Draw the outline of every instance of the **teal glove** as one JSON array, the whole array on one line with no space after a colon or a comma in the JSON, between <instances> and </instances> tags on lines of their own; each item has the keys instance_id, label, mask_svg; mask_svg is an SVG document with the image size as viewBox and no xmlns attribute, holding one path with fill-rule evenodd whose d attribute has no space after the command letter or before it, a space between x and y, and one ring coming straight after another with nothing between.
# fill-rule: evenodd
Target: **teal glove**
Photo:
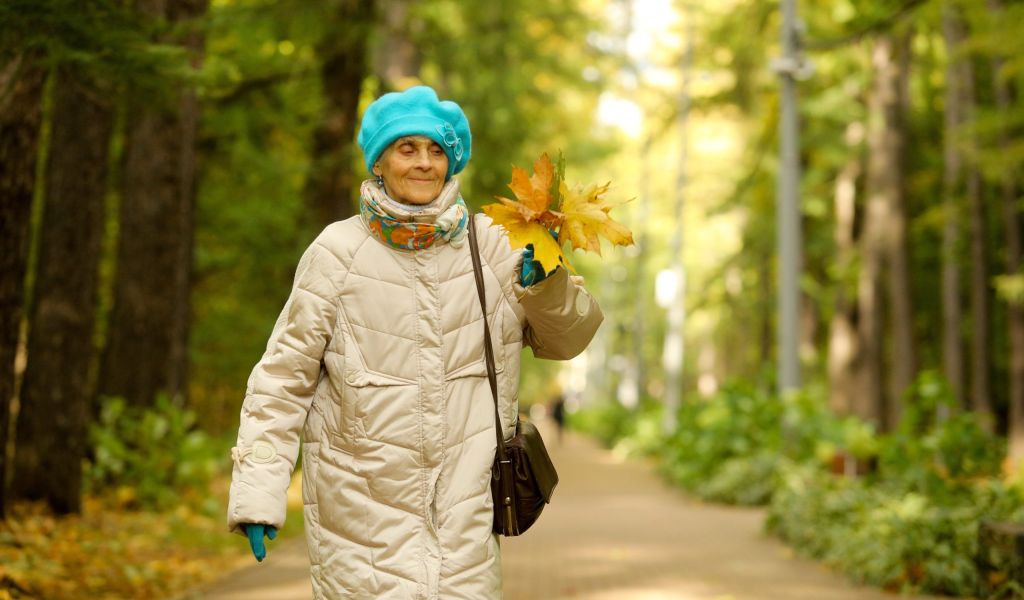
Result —
<instances>
[{"instance_id":1,"label":"teal glove","mask_svg":"<svg viewBox=\"0 0 1024 600\"><path fill-rule=\"evenodd\" d=\"M534 259L534 248L532 244L527 244L522 255L522 266L520 274L520 284L524 287L528 287L537 283L545 279L548 275L539 261Z\"/></svg>"},{"instance_id":2,"label":"teal glove","mask_svg":"<svg viewBox=\"0 0 1024 600\"><path fill-rule=\"evenodd\" d=\"M266 557L266 547L263 539L264 535L271 540L276 539L276 527L260 524L241 524L242 528L244 529L249 540L250 546L253 553L259 563Z\"/></svg>"},{"instance_id":3,"label":"teal glove","mask_svg":"<svg viewBox=\"0 0 1024 600\"><path fill-rule=\"evenodd\" d=\"M525 288L543 281L550 274L557 270L558 266L550 272L546 272L540 262L534 259L535 253L533 243L525 245L522 257L522 265L520 273L520 284ZM558 233L550 228L548 232L557 242L558 238Z\"/></svg>"}]
</instances>

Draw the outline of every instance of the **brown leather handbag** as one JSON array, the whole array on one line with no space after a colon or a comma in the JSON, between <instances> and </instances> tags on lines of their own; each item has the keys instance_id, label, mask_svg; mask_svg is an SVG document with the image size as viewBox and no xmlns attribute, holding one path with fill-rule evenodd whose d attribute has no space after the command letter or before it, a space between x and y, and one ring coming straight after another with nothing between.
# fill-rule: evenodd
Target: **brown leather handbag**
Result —
<instances>
[{"instance_id":1,"label":"brown leather handbag","mask_svg":"<svg viewBox=\"0 0 1024 600\"><path fill-rule=\"evenodd\" d=\"M497 380L492 342L487 317L485 290L474 221L471 215L469 226L469 239L476 284L484 319L484 348L489 382L495 409L495 426L497 442L496 454L492 467L491 490L494 503L493 531L504 536L516 536L522 534L536 521L544 507L550 500L559 477L545 447L539 432L533 424L517 419L515 434L511 440L505 442L498 406Z\"/></svg>"}]
</instances>

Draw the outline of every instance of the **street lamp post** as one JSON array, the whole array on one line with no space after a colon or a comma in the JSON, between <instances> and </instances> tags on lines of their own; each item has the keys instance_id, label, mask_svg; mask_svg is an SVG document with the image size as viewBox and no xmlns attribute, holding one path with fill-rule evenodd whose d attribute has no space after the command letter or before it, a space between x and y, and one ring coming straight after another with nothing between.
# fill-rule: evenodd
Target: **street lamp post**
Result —
<instances>
[{"instance_id":1,"label":"street lamp post","mask_svg":"<svg viewBox=\"0 0 1024 600\"><path fill-rule=\"evenodd\" d=\"M781 392L798 388L801 384L798 348L799 334L799 280L801 269L801 258L802 239L800 219L799 192L800 171L799 158L799 126L797 108L796 81L809 75L809 64L803 61L798 48L798 29L795 0L781 0L783 22L781 32L782 56L772 61L772 68L779 76L781 85L780 152L776 209L779 262L778 302L779 306L778 341L778 387Z\"/></svg>"},{"instance_id":2,"label":"street lamp post","mask_svg":"<svg viewBox=\"0 0 1024 600\"><path fill-rule=\"evenodd\" d=\"M694 39L693 12L688 3L683 5L683 18L685 22L685 47L681 64L681 76L682 80L679 101L678 125L680 140L680 154L675 191L674 222L675 228L670 246L672 299L668 311L668 319L663 354L663 365L665 369L665 410L662 426L665 434L671 434L676 428L676 414L681 403L682 387L682 373L684 365L685 296L686 274L683 260L684 226L684 214L687 179L688 139L687 124L691 105L690 85L693 57L693 43Z\"/></svg>"}]
</instances>

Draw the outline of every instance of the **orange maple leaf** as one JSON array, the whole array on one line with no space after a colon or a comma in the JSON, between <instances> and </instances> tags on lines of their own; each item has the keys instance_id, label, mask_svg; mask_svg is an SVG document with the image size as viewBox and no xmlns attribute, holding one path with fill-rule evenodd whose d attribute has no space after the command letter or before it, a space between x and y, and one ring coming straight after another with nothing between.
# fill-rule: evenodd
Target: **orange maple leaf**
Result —
<instances>
[{"instance_id":1,"label":"orange maple leaf","mask_svg":"<svg viewBox=\"0 0 1024 600\"><path fill-rule=\"evenodd\" d=\"M534 164L534 173L531 177L521 168L513 166L512 179L508 186L518 200L496 197L500 204L492 204L482 207L485 213L507 231L512 248L522 248L529 244L533 245L535 258L546 271L550 272L563 263L573 272L572 266L563 252L561 246L548 231L559 229L563 220L562 215L550 209L552 184L555 176L555 169L546 152Z\"/></svg>"}]
</instances>

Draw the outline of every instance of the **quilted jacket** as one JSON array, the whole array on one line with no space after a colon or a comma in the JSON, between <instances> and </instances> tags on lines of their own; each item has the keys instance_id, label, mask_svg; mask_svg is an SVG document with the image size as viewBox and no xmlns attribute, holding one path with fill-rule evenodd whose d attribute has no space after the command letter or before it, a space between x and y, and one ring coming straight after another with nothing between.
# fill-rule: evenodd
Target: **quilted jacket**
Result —
<instances>
[{"instance_id":1,"label":"quilted jacket","mask_svg":"<svg viewBox=\"0 0 1024 600\"><path fill-rule=\"evenodd\" d=\"M314 596L318 599L500 599L501 571L498 538L493 535L489 472L495 451L494 416L484 360L482 321L468 243L457 248L443 240L418 251L395 250L374 237L358 216L329 225L301 257L291 294L271 334L265 354L253 370L242 407L228 510L228 528L241 534L241 523L284 525L286 492L302 441L304 510ZM481 214L475 220L485 280L488 319L494 340L502 422L506 439L512 436L517 416L520 352L524 343L540 358L568 359L582 352L604 317L578 278L561 269L526 290L517 284L521 251L511 249L506 235Z\"/></svg>"}]
</instances>

